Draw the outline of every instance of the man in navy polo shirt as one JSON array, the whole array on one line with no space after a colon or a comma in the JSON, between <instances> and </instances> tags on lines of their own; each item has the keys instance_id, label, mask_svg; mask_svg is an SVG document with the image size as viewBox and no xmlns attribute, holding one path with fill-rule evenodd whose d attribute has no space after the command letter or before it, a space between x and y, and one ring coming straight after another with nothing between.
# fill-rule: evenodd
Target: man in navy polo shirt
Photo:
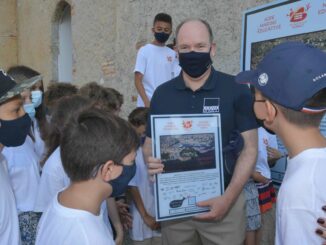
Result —
<instances>
[{"instance_id":1,"label":"man in navy polo shirt","mask_svg":"<svg viewBox=\"0 0 326 245\"><path fill-rule=\"evenodd\" d=\"M216 46L213 42L212 31L208 23L202 20L195 19L182 22L176 30L176 41L182 73L174 79L158 87L152 97L150 111L150 115L175 114L214 113L221 113L223 147L227 145L230 134L236 130L240 131L244 141L244 146L239 157L231 180L222 196L198 203L199 206L210 206L210 212L196 216L195 219L189 218L178 220L162 222L162 236L163 244L192 244L196 245L201 244L242 244L245 237L245 200L242 193L243 187L252 173L256 161L257 149L257 124L252 108L252 100L248 86L236 84L233 76L215 71L212 65L211 57L215 55ZM143 150L146 161L151 175L162 172L164 166L160 160L152 157L150 124L148 124L147 135Z\"/></svg>"}]
</instances>

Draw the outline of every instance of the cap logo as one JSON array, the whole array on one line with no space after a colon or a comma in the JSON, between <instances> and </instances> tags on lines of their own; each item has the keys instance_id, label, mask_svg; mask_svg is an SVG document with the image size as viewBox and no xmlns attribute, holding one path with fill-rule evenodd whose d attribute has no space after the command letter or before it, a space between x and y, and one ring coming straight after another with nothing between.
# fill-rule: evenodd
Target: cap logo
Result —
<instances>
[{"instance_id":1,"label":"cap logo","mask_svg":"<svg viewBox=\"0 0 326 245\"><path fill-rule=\"evenodd\" d=\"M325 77L326 77L326 73L325 73L323 74L322 74L318 76L317 75L314 79L313 77L313 82L315 82Z\"/></svg>"},{"instance_id":2,"label":"cap logo","mask_svg":"<svg viewBox=\"0 0 326 245\"><path fill-rule=\"evenodd\" d=\"M259 75L258 82L260 86L265 86L268 82L268 75L265 73L263 73Z\"/></svg>"}]
</instances>

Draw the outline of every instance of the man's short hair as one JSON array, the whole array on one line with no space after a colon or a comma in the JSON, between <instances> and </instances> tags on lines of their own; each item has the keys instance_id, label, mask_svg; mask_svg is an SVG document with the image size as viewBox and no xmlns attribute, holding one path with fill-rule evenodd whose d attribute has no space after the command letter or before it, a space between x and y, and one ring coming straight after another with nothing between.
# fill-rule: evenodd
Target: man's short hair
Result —
<instances>
[{"instance_id":1,"label":"man's short hair","mask_svg":"<svg viewBox=\"0 0 326 245\"><path fill-rule=\"evenodd\" d=\"M172 20L171 16L165 13L158 13L154 18L153 25L155 25L155 23L159 21L169 23L172 27Z\"/></svg>"},{"instance_id":2,"label":"man's short hair","mask_svg":"<svg viewBox=\"0 0 326 245\"><path fill-rule=\"evenodd\" d=\"M135 131L129 123L107 111L96 109L91 109L89 110L85 110L75 117L70 118L69 122L64 129L63 132L60 144L61 156L64 169L71 181L74 182L85 181L90 179L95 176L100 166L110 160L111 160L115 163L122 163L123 158L139 147L139 139Z\"/></svg>"},{"instance_id":3,"label":"man's short hair","mask_svg":"<svg viewBox=\"0 0 326 245\"><path fill-rule=\"evenodd\" d=\"M308 127L319 127L320 123L322 119L325 114L325 110L324 112L315 113L311 113L293 110L280 105L275 102L272 101L274 100L269 99L273 103L277 104L278 108L281 110L283 115L286 119L288 121L303 128ZM305 103L305 106L317 108L321 108L326 107L326 87L318 92L311 98ZM267 98L269 97L263 96Z\"/></svg>"},{"instance_id":4,"label":"man's short hair","mask_svg":"<svg viewBox=\"0 0 326 245\"><path fill-rule=\"evenodd\" d=\"M119 109L121 106L120 102L121 102L119 97L118 99L118 94L122 96L122 95L115 90L103 87L95 82L90 82L81 87L79 91L79 94L88 98L94 102L95 106L106 109L112 111L120 110ZM123 102L123 97L122 99L122 104Z\"/></svg>"},{"instance_id":5,"label":"man's short hair","mask_svg":"<svg viewBox=\"0 0 326 245\"><path fill-rule=\"evenodd\" d=\"M199 18L195 18L191 19L187 19L183 21L177 26L176 31L176 44L178 41L178 35L181 28L184 24L192 21L198 21L204 24L206 27L209 34L209 39L211 44L212 43L214 38L213 35L212 29L207 21L204 20Z\"/></svg>"},{"instance_id":6,"label":"man's short hair","mask_svg":"<svg viewBox=\"0 0 326 245\"><path fill-rule=\"evenodd\" d=\"M149 108L143 107L138 107L131 112L128 117L128 121L135 127L140 127L138 126L146 125L149 112Z\"/></svg>"}]
</instances>

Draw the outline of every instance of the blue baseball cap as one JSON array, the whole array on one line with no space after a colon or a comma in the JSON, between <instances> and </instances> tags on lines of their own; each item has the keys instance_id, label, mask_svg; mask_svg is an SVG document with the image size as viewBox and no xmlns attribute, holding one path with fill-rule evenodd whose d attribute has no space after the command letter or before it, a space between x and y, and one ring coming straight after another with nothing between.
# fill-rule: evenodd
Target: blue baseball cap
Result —
<instances>
[{"instance_id":1,"label":"blue baseball cap","mask_svg":"<svg viewBox=\"0 0 326 245\"><path fill-rule=\"evenodd\" d=\"M263 59L258 65L257 69L248 71L240 72L236 77L236 82L250 84L263 93L265 96L286 108L309 113L318 113L326 110L326 108L313 108L305 106L305 103L318 92L326 87L326 53L310 45L299 42L285 42L274 47Z\"/></svg>"}]
</instances>

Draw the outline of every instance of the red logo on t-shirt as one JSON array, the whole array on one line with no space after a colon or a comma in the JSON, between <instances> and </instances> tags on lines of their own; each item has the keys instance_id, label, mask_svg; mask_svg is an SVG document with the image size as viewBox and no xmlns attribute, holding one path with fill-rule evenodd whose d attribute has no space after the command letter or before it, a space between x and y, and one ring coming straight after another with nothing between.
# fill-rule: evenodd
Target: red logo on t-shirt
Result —
<instances>
[{"instance_id":1,"label":"red logo on t-shirt","mask_svg":"<svg viewBox=\"0 0 326 245\"><path fill-rule=\"evenodd\" d=\"M172 56L167 56L167 58L168 62L172 62Z\"/></svg>"}]
</instances>

